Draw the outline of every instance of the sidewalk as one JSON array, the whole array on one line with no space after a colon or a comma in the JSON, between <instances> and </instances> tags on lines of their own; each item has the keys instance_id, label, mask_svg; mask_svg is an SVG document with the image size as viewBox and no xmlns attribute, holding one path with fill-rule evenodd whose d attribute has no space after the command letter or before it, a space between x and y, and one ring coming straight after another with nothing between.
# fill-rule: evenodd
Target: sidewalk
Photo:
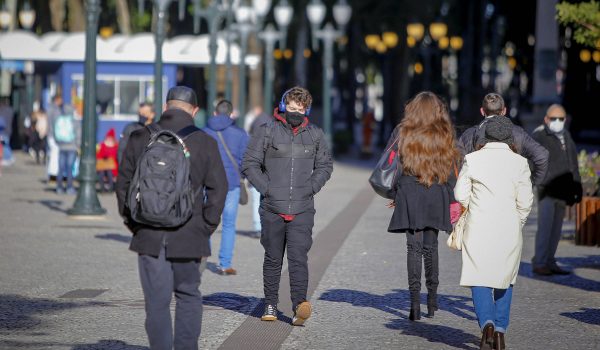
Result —
<instances>
[{"instance_id":1,"label":"sidewalk","mask_svg":"<svg viewBox=\"0 0 600 350\"><path fill-rule=\"evenodd\" d=\"M3 170L0 185L0 349L146 349L143 297L138 278L136 255L128 250L130 235L121 224L114 195L100 195L100 200L108 215L96 220L72 220L64 213L73 203L76 196L56 195L45 182L44 168L35 165L28 155L17 153L17 164ZM339 233L331 231L337 219L352 210L356 224L347 232L348 238L331 251L332 260L323 262L324 273L311 298L315 313L304 327L291 328L279 347L285 349L478 349L479 334L468 290L458 286L461 256L445 247L445 234L440 234L440 310L433 319L423 318L416 323L408 321L409 301L407 288L405 239L403 235L386 233L391 211L385 207L385 200L373 196L365 207L357 208L369 174L368 167L336 163L333 178L317 197L317 213L314 232L315 242L326 242ZM515 288L510 328L506 338L509 349L600 349L600 248L574 246L572 240L561 240L558 253L561 263L574 270L574 275L539 278L532 276L530 270L536 219L533 213L525 230L522 268ZM211 257L201 285L205 305L200 345L202 349L217 349L249 319L262 298L262 248L258 240L246 234L251 228L250 207L241 206L233 265L240 273L235 276L220 276L215 273L217 257ZM248 337L263 337L267 349L271 324L260 323ZM220 234L218 230L212 238L213 253L218 252ZM311 279L320 275L311 269ZM315 243L313 251L321 251Z\"/></svg>"}]
</instances>

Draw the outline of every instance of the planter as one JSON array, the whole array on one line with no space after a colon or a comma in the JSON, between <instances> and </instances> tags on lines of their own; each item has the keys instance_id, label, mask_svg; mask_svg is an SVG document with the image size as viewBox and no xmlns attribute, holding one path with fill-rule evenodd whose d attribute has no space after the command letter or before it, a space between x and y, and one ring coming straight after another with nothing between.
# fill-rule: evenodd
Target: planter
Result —
<instances>
[{"instance_id":1,"label":"planter","mask_svg":"<svg viewBox=\"0 0 600 350\"><path fill-rule=\"evenodd\" d=\"M575 244L580 245L600 245L600 197L592 197L584 196L581 203L577 204L576 232L575 237Z\"/></svg>"}]
</instances>

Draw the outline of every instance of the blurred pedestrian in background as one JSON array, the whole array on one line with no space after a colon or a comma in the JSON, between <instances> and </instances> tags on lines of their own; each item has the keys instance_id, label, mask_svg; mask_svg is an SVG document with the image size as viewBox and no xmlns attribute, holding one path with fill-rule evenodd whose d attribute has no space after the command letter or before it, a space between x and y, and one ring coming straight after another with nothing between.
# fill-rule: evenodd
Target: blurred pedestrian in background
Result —
<instances>
[{"instance_id":1,"label":"blurred pedestrian in background","mask_svg":"<svg viewBox=\"0 0 600 350\"><path fill-rule=\"evenodd\" d=\"M100 188L99 187L100 192L114 192L114 179L116 178L118 171L118 164L117 157L119 145L116 140L114 128L111 128L107 133L104 140L99 145L96 155L97 162L96 163L96 167Z\"/></svg>"},{"instance_id":2,"label":"blurred pedestrian in background","mask_svg":"<svg viewBox=\"0 0 600 350\"><path fill-rule=\"evenodd\" d=\"M72 109L64 105L61 94L56 94L53 99L53 105L50 106L48 114L53 140L59 148L58 165L58 172L56 178L56 192L60 194L65 193L75 195L76 191L73 185L74 169L81 138L81 128L80 121L76 120ZM66 181L66 188L63 182L64 178Z\"/></svg>"},{"instance_id":3,"label":"blurred pedestrian in background","mask_svg":"<svg viewBox=\"0 0 600 350\"><path fill-rule=\"evenodd\" d=\"M147 102L143 102L139 104L138 113L138 121L130 123L125 127L120 135L119 141L118 154L118 162L120 163L125 149L130 136L134 131L140 129L149 124L153 122L155 113L151 104Z\"/></svg>"},{"instance_id":4,"label":"blurred pedestrian in background","mask_svg":"<svg viewBox=\"0 0 600 350\"><path fill-rule=\"evenodd\" d=\"M35 153L36 164L40 164L40 154L43 153L43 164L46 164L47 156L47 146L48 124L48 117L44 110L40 109L32 113L32 126L31 124L32 145L31 146Z\"/></svg>"},{"instance_id":5,"label":"blurred pedestrian in background","mask_svg":"<svg viewBox=\"0 0 600 350\"><path fill-rule=\"evenodd\" d=\"M9 98L7 97L0 97L0 142L2 142L3 146L2 165L9 166L15 162L10 145L10 141L12 134L12 130L14 114L14 111L10 105Z\"/></svg>"},{"instance_id":6,"label":"blurred pedestrian in background","mask_svg":"<svg viewBox=\"0 0 600 350\"><path fill-rule=\"evenodd\" d=\"M456 145L455 131L449 116L447 108L440 98L427 90L418 94L406 105L404 117L395 130L388 144L388 148L397 142L399 162L395 200L388 205L395 208L388 228L388 232L406 232L408 280L411 306L409 320L420 320L420 298L422 265L425 260L425 276L428 293L427 301L428 315L433 316L438 307L437 296L439 268L438 257L438 231L452 231L449 206L453 199L453 188L455 181L455 171L460 155Z\"/></svg>"},{"instance_id":7,"label":"blurred pedestrian in background","mask_svg":"<svg viewBox=\"0 0 600 350\"><path fill-rule=\"evenodd\" d=\"M540 275L549 275L556 274L563 275L571 273L559 267L556 262L555 255L561 235L566 206L570 206L581 201L583 191L578 166L576 146L569 132L565 127L566 117L566 111L561 105L555 104L549 107L544 118L544 123L533 132L533 138L549 151L548 170L544 179L537 188L538 206L538 228L535 243L535 254L532 260L533 272Z\"/></svg>"},{"instance_id":8,"label":"blurred pedestrian in background","mask_svg":"<svg viewBox=\"0 0 600 350\"><path fill-rule=\"evenodd\" d=\"M233 253L236 234L236 223L241 191L246 191L245 184L242 184L243 179L240 172L241 164L248 142L248 135L244 130L236 126L234 121L231 117L233 110L232 103L226 100L222 100L216 106L214 114L207 122L207 126L201 129L217 141L219 149L220 156L224 166L228 183L228 191L222 215L222 228L221 241L219 255L219 272L223 275L234 275L238 273L232 266ZM245 195L247 199L247 193Z\"/></svg>"},{"instance_id":9,"label":"blurred pedestrian in background","mask_svg":"<svg viewBox=\"0 0 600 350\"><path fill-rule=\"evenodd\" d=\"M522 247L522 229L531 210L533 199L531 175L527 159L514 152L513 123L506 117L502 116L494 118L485 124L484 138L479 146L479 150L466 156L454 190L455 197L466 210L466 222L462 242L462 267L460 285L471 288L474 307L482 334L480 349L505 349L504 335L508 327L513 288L519 269Z\"/></svg>"}]
</instances>

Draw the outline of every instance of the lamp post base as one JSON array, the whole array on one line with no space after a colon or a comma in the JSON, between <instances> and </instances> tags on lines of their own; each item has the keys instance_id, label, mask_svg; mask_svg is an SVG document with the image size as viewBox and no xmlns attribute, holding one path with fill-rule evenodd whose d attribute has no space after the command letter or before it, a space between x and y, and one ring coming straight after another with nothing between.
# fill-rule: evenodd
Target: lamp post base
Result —
<instances>
[{"instance_id":1,"label":"lamp post base","mask_svg":"<svg viewBox=\"0 0 600 350\"><path fill-rule=\"evenodd\" d=\"M67 211L68 216L94 216L103 215L106 213L106 209L102 208L99 201L94 188L95 184L87 184L83 183L79 189L76 200L72 208Z\"/></svg>"}]
</instances>

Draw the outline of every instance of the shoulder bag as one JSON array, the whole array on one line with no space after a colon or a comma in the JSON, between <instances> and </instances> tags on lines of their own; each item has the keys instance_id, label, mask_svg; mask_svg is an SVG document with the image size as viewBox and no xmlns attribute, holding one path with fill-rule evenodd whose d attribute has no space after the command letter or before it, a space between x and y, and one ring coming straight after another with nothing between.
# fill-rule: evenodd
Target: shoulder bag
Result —
<instances>
[{"instance_id":1,"label":"shoulder bag","mask_svg":"<svg viewBox=\"0 0 600 350\"><path fill-rule=\"evenodd\" d=\"M237 172L240 178L240 191L239 204L244 205L248 204L248 195L246 186L245 181L242 176L237 162L230 151L220 131L216 131L217 134L229 158Z\"/></svg>"}]
</instances>

